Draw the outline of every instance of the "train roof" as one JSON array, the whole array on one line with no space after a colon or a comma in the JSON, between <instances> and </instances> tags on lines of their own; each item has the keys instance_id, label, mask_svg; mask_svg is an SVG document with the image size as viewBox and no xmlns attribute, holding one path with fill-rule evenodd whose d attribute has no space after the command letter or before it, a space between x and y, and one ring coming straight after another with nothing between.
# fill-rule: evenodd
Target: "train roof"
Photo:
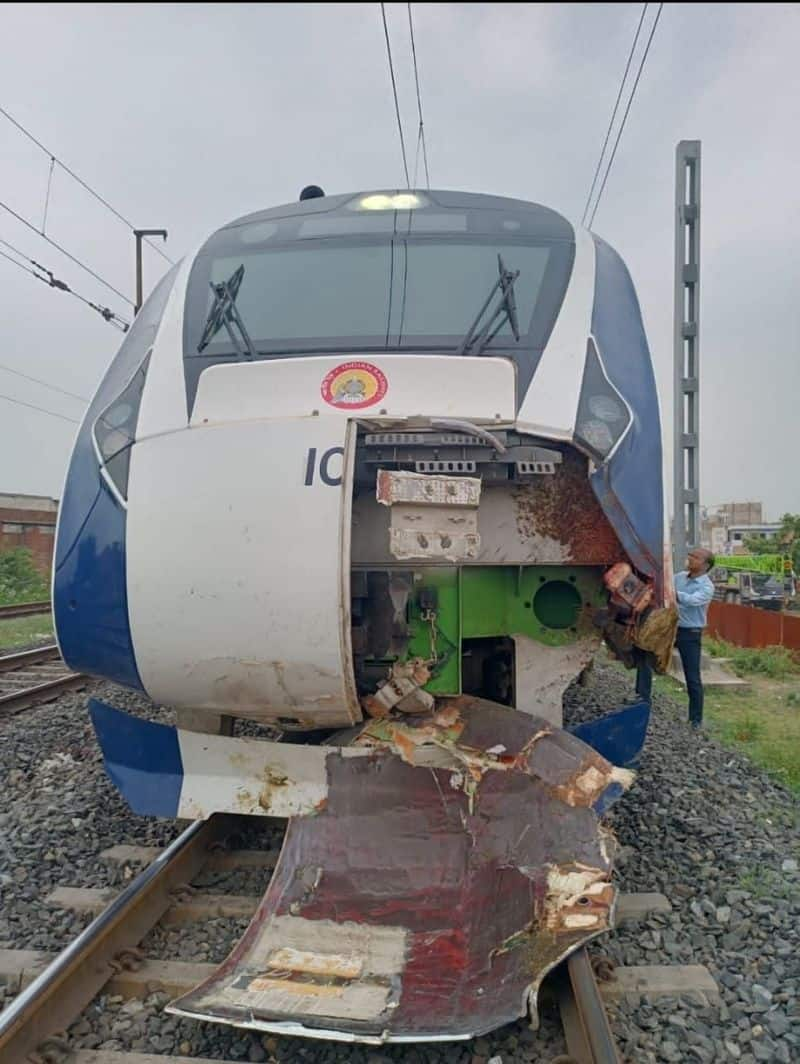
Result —
<instances>
[{"instance_id":1,"label":"train roof","mask_svg":"<svg viewBox=\"0 0 800 1064\"><path fill-rule=\"evenodd\" d=\"M422 228L432 231L436 229L457 233L459 215L464 219L464 228L475 231L478 217L485 212L506 212L510 237L516 228L519 235L548 240L574 242L575 232L572 224L562 215L553 209L534 202L508 197L451 190L382 188L364 190L297 201L250 213L225 224L219 232L243 226L296 217L335 216L352 219L352 232L357 233L365 229L358 219L394 216L393 225L386 225L386 231L405 231L410 216L426 222ZM429 224L437 214L441 220L441 226ZM401 225L397 225L398 217L403 219ZM411 231L418 231L416 224Z\"/></svg>"}]
</instances>

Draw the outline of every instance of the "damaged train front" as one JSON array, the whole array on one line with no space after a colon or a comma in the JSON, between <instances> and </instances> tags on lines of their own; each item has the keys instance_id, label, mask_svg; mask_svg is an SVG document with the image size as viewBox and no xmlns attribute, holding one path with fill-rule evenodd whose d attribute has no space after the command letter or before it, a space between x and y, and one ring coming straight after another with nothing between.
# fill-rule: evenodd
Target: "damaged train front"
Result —
<instances>
[{"instance_id":1,"label":"damaged train front","mask_svg":"<svg viewBox=\"0 0 800 1064\"><path fill-rule=\"evenodd\" d=\"M604 283L622 303L629 296L616 259L584 234L580 252L591 260L584 319L570 302L532 373L521 372L519 361L469 339L457 352L384 350L222 360L194 374L187 429L152 433L137 441L131 463L127 522L128 602L138 673L150 697L177 710L177 727L141 720L95 702L91 709L109 773L137 813L197 818L223 812L289 818L281 857L248 931L212 977L168 1007L177 1014L266 1031L371 1043L466 1039L536 1011L540 982L561 959L614 925L613 844L602 815L630 784L650 715L647 704L613 707L590 723L564 728L564 690L589 667L603 640L630 664L644 654L659 669L674 620L665 592L658 408L637 305L628 326L647 355L646 373L629 391L619 353L620 314L605 319L597 307ZM509 325L508 268L494 251L478 290L499 275L495 299ZM235 726L197 725L243 719L274 729L267 738L244 737ZM547 401L546 383L568 371L560 408ZM557 345L583 331L566 370ZM186 534L157 537L170 514Z\"/></svg>"}]
</instances>

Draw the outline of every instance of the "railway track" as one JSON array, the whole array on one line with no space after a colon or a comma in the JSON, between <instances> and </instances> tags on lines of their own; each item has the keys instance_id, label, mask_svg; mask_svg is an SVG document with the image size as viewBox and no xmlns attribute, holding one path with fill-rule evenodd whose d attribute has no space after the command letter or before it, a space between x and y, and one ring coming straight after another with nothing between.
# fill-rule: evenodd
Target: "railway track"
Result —
<instances>
[{"instance_id":1,"label":"railway track","mask_svg":"<svg viewBox=\"0 0 800 1064\"><path fill-rule=\"evenodd\" d=\"M53 700L65 691L85 686L87 680L86 675L70 671L61 659L57 645L53 643L45 646L0 657L0 716L17 713L36 704Z\"/></svg>"},{"instance_id":2,"label":"railway track","mask_svg":"<svg viewBox=\"0 0 800 1064\"><path fill-rule=\"evenodd\" d=\"M51 609L51 604L49 600L45 601L24 603L0 606L0 620L45 613L49 613Z\"/></svg>"},{"instance_id":3,"label":"railway track","mask_svg":"<svg viewBox=\"0 0 800 1064\"><path fill-rule=\"evenodd\" d=\"M58 887L47 900L62 909L94 915L95 919L66 949L56 956L25 950L0 950L0 981L19 992L0 1017L0 1060L8 1064L69 1060L69 1064L157 1064L161 1056L123 1051L98 1053L86 1050L70 1051L65 1031L100 992L132 999L146 997L155 987L177 997L211 974L215 964L148 960L138 947L149 931L159 923L180 924L215 917L252 915L260 899L256 896L210 895L186 886L205 868L226 869L248 867L273 868L277 851L230 851L225 840L240 834L240 825L250 818L217 815L192 824L163 853L146 847L117 846L100 855L106 860L146 866L118 896L107 890ZM544 985L557 995L569 1056L557 1058L560 1064L621 1064L606 1015L605 1002L631 996L644 999L697 991L716 1001L717 988L707 969L697 966L624 967L600 972L599 981L585 950L578 950ZM669 910L669 902L660 894L621 895L617 916L618 922L641 920L653 912Z\"/></svg>"}]
</instances>

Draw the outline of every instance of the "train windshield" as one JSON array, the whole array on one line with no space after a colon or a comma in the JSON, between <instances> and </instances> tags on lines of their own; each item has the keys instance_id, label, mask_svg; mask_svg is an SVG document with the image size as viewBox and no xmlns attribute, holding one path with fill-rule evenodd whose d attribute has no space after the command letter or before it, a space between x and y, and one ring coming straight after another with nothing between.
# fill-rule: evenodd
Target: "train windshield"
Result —
<instances>
[{"instance_id":1,"label":"train windshield","mask_svg":"<svg viewBox=\"0 0 800 1064\"><path fill-rule=\"evenodd\" d=\"M212 285L225 282L243 267L242 281L236 299L236 307L259 353L294 348L299 340L318 345L319 341L341 337L385 337L388 322L391 269L391 245L354 247L289 248L252 255L218 258L211 263L208 280ZM217 343L226 343L226 333L224 329L214 338ZM211 308L213 297L206 285L206 307Z\"/></svg>"},{"instance_id":2,"label":"train windshield","mask_svg":"<svg viewBox=\"0 0 800 1064\"><path fill-rule=\"evenodd\" d=\"M190 293L191 317L199 335L215 300L210 286L224 283L245 267L235 305L260 355L355 346L419 346L447 348L457 347L498 277L497 255L501 254L508 269L520 271L514 288L523 337L529 333L551 252L549 247L498 243L438 243L427 240L416 243L281 248L247 255L226 256L214 259L202 270L201 290ZM493 344L499 348L513 341L510 327L506 321ZM226 330L219 330L209 346L215 349L231 345Z\"/></svg>"},{"instance_id":3,"label":"train windshield","mask_svg":"<svg viewBox=\"0 0 800 1064\"><path fill-rule=\"evenodd\" d=\"M561 304L571 269L573 248L568 242L502 234L353 234L335 238L251 243L225 230L198 255L189 280L184 327L184 348L187 388L191 405L200 373L209 365L250 357L272 359L323 353L392 351L456 353L479 312L498 281L498 255L508 272L517 274L513 287L520 338L516 342L508 319L504 320L484 352L513 355L523 385L531 376ZM234 289L234 313L246 330L246 340L232 333L219 309L227 285ZM486 311L489 318L501 296Z\"/></svg>"}]
</instances>

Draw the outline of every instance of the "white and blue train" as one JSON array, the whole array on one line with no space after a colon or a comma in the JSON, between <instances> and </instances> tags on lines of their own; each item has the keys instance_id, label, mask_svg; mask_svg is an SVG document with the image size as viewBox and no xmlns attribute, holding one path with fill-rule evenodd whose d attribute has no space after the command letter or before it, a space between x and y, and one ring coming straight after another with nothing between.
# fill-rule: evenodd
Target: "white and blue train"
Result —
<instances>
[{"instance_id":1,"label":"white and blue train","mask_svg":"<svg viewBox=\"0 0 800 1064\"><path fill-rule=\"evenodd\" d=\"M91 711L109 773L136 812L192 818L223 812L291 817L281 860L251 928L217 976L170 1007L177 1013L269 1030L371 1042L470 1037L535 1008L538 984L554 963L613 923L612 854L599 816L629 780L624 771L643 743L648 707L635 706L569 732L561 729L562 692L594 656L609 617L627 621L665 603L668 593L659 405L635 287L621 258L605 241L534 202L457 192L384 190L329 197L314 187L301 201L251 214L224 226L162 278L141 310L104 378L78 431L61 503L52 591L59 647L70 667L140 691L177 714L172 728L92 702ZM275 727L275 740L237 737L241 718Z\"/></svg>"}]
</instances>

